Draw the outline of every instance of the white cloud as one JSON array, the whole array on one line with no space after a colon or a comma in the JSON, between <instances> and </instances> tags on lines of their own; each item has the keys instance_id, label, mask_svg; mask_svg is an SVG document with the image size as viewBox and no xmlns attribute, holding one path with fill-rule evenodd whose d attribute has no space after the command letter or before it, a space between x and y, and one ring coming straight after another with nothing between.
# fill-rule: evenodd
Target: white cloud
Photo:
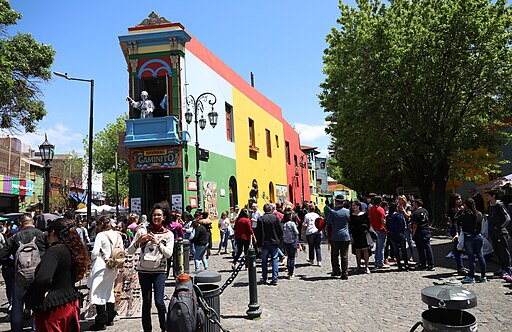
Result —
<instances>
[{"instance_id":1,"label":"white cloud","mask_svg":"<svg viewBox=\"0 0 512 332\"><path fill-rule=\"evenodd\" d=\"M32 149L37 150L39 145L43 143L45 132L47 135L48 141L54 145L55 145L56 153L67 153L74 150L81 154L83 153L83 146L82 141L84 137L79 133L73 133L73 130L61 123L57 123L53 127L47 128L40 128L34 133L11 134L11 136L18 138L23 143L30 146ZM2 134L6 135L9 133L3 130Z\"/></svg>"},{"instance_id":2,"label":"white cloud","mask_svg":"<svg viewBox=\"0 0 512 332\"><path fill-rule=\"evenodd\" d=\"M294 124L295 130L299 133L302 144L307 143L314 143L317 139L326 137L327 135L325 132L326 124L318 125L313 125L298 123Z\"/></svg>"}]
</instances>

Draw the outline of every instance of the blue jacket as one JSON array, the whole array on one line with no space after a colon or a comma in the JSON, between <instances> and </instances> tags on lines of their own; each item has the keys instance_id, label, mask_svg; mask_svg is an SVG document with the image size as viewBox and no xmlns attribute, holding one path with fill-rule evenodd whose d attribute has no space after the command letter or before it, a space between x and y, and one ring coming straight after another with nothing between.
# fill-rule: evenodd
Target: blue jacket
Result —
<instances>
[{"instance_id":1,"label":"blue jacket","mask_svg":"<svg viewBox=\"0 0 512 332\"><path fill-rule=\"evenodd\" d=\"M326 224L332 224L332 232L330 240L333 241L350 241L349 226L350 214L349 210L340 206L336 206L331 212L327 218Z\"/></svg>"},{"instance_id":2,"label":"blue jacket","mask_svg":"<svg viewBox=\"0 0 512 332\"><path fill-rule=\"evenodd\" d=\"M396 212L391 215L386 216L386 225L388 232L395 234L404 234L406 229L406 223L405 219L401 213Z\"/></svg>"}]
</instances>

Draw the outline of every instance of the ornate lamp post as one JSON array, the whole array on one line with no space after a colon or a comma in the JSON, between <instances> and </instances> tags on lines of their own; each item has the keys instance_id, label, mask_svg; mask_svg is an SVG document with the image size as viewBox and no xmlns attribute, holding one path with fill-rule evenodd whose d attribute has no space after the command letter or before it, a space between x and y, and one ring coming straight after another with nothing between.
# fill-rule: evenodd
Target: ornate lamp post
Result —
<instances>
[{"instance_id":1,"label":"ornate lamp post","mask_svg":"<svg viewBox=\"0 0 512 332\"><path fill-rule=\"evenodd\" d=\"M201 209L201 187L200 158L198 130L198 124L202 131L206 126L206 120L203 115L205 107L208 103L211 107L211 111L207 115L211 126L215 128L218 122L218 113L214 111L214 105L216 102L216 96L208 91L195 98L191 95L186 98L187 106L187 110L185 114L185 119L188 125L190 124L194 118L196 135L195 147L196 151L196 165L197 209ZM198 120L198 112L200 112L201 118ZM193 106L193 113L189 110Z\"/></svg>"},{"instance_id":2,"label":"ornate lamp post","mask_svg":"<svg viewBox=\"0 0 512 332\"><path fill-rule=\"evenodd\" d=\"M306 165L305 164L304 159L304 155L301 155L300 158L300 162L299 164L301 168L301 173L302 191L302 196L301 203L304 202L304 185L303 172Z\"/></svg>"},{"instance_id":3,"label":"ornate lamp post","mask_svg":"<svg viewBox=\"0 0 512 332\"><path fill-rule=\"evenodd\" d=\"M86 79L69 77L67 73L54 72L55 75L66 79L71 80L85 82L90 82L90 103L89 126L88 149L88 167L87 190L87 194L88 198L87 203L87 220L89 220L91 216L92 204L92 165L93 127L93 111L94 89L94 79Z\"/></svg>"},{"instance_id":4,"label":"ornate lamp post","mask_svg":"<svg viewBox=\"0 0 512 332\"><path fill-rule=\"evenodd\" d=\"M50 170L51 168L50 163L53 159L54 155L54 150L55 146L53 144L49 143L47 139L47 135L45 133L45 140L39 147L39 149L42 161L45 163L44 170L44 190L43 209L43 213L49 213L50 207L49 209L50 203L49 205L50 195Z\"/></svg>"}]
</instances>

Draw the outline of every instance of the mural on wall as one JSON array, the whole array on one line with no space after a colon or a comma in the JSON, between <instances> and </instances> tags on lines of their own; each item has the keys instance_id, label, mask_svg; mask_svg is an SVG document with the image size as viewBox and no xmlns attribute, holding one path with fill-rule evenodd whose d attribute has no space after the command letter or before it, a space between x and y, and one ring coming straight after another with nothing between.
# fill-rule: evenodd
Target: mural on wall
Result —
<instances>
[{"instance_id":1,"label":"mural on wall","mask_svg":"<svg viewBox=\"0 0 512 332\"><path fill-rule=\"evenodd\" d=\"M288 190L286 185L276 185L276 196L277 202L282 203L286 203L288 200Z\"/></svg>"},{"instance_id":2,"label":"mural on wall","mask_svg":"<svg viewBox=\"0 0 512 332\"><path fill-rule=\"evenodd\" d=\"M219 215L218 210L217 187L216 189L217 184L214 182L203 181L204 203L204 210L208 212L211 215L209 216L214 218L218 216Z\"/></svg>"}]
</instances>

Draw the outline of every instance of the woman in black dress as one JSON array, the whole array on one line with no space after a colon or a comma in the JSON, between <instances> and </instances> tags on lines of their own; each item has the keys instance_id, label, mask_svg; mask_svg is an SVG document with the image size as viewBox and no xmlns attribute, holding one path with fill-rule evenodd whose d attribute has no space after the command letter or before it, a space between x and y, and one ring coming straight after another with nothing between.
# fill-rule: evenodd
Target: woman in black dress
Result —
<instances>
[{"instance_id":1,"label":"woman in black dress","mask_svg":"<svg viewBox=\"0 0 512 332\"><path fill-rule=\"evenodd\" d=\"M34 309L36 330L54 332L62 331L75 332L80 331L79 318L79 293L73 285L84 277L89 263L88 252L77 232L72 221L63 218L59 218L49 222L47 230L49 246L35 272L35 279L28 290L26 300L27 306Z\"/></svg>"},{"instance_id":2,"label":"woman in black dress","mask_svg":"<svg viewBox=\"0 0 512 332\"><path fill-rule=\"evenodd\" d=\"M357 200L352 203L351 215L350 218L349 230L351 238L351 244L355 251L356 258L358 270L362 272L361 261L361 255L364 260L365 264L364 271L366 274L370 273L369 266L369 246L367 240L367 234L370 227L370 223L367 214L362 211L361 203Z\"/></svg>"}]
</instances>

